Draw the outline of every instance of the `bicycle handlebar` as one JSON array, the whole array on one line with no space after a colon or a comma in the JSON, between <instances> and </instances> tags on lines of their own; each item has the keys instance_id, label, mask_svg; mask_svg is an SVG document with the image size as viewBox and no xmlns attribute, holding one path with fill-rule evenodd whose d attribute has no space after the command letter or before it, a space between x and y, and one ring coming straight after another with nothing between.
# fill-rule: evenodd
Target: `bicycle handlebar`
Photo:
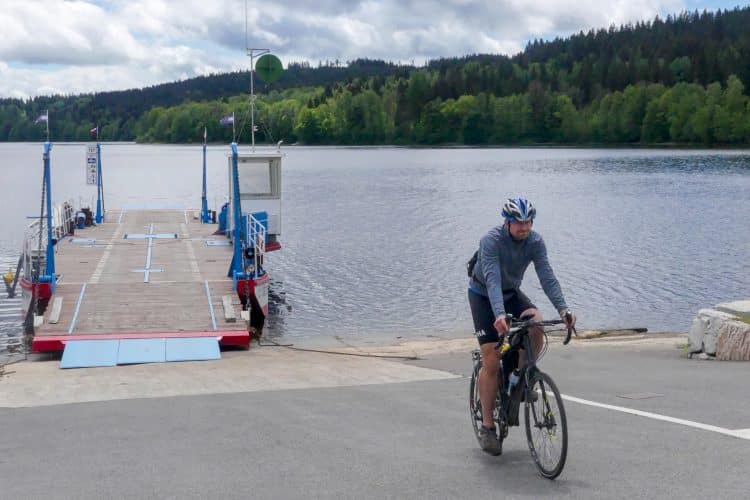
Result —
<instances>
[{"instance_id":1,"label":"bicycle handlebar","mask_svg":"<svg viewBox=\"0 0 750 500\"><path fill-rule=\"evenodd\" d=\"M527 330L534 327L540 326L542 327L562 324L566 324L566 321L561 319L557 320L548 320L538 321L531 319L519 322L518 322L507 331L510 336L519 332ZM577 334L575 327L567 327L567 334L562 345L566 345L570 342L572 334ZM512 315L506 315L506 321L509 326L512 323L513 317ZM569 319L572 315L568 312L566 315ZM498 343L498 349L501 342Z\"/></svg>"}]
</instances>

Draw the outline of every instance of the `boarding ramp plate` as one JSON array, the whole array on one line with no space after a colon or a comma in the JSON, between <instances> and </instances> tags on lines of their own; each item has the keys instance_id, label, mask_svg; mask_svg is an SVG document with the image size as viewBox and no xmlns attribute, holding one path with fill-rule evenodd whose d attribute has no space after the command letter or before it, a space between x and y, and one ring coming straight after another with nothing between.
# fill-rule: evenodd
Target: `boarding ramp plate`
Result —
<instances>
[{"instance_id":1,"label":"boarding ramp plate","mask_svg":"<svg viewBox=\"0 0 750 500\"><path fill-rule=\"evenodd\" d=\"M187 337L183 338L114 339L90 340L73 340L66 342L60 366L64 369L69 368L99 367L134 364L180 361L191 361L216 360L221 358L218 340L214 337Z\"/></svg>"}]
</instances>

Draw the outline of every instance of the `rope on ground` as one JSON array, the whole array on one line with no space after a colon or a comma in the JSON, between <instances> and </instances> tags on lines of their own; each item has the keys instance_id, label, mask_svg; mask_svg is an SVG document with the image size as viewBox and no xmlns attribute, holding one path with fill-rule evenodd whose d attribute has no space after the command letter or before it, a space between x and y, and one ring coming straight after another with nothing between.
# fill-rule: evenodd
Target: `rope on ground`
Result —
<instances>
[{"instance_id":1,"label":"rope on ground","mask_svg":"<svg viewBox=\"0 0 750 500\"><path fill-rule=\"evenodd\" d=\"M415 355L410 356L400 355L373 354L371 353L354 353L326 350L295 347L294 344L280 344L270 340L267 341L271 343L259 343L260 346L265 347L284 347L296 351L343 355L348 356L366 357L407 360L417 360L422 359Z\"/></svg>"},{"instance_id":2,"label":"rope on ground","mask_svg":"<svg viewBox=\"0 0 750 500\"><path fill-rule=\"evenodd\" d=\"M6 363L0 363L0 378L15 373L15 371L5 371L5 367L8 365L15 363L16 362L10 362Z\"/></svg>"}]
</instances>

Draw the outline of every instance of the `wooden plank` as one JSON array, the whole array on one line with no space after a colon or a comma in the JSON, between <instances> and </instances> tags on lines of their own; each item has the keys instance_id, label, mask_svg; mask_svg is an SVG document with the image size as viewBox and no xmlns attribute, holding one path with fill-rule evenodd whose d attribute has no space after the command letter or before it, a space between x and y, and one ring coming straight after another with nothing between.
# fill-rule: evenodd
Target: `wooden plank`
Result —
<instances>
[{"instance_id":1,"label":"wooden plank","mask_svg":"<svg viewBox=\"0 0 750 500\"><path fill-rule=\"evenodd\" d=\"M232 299L230 295L223 295L222 299L224 310L224 318L226 322L236 322L236 317L235 312L232 303Z\"/></svg>"},{"instance_id":2,"label":"wooden plank","mask_svg":"<svg viewBox=\"0 0 750 500\"><path fill-rule=\"evenodd\" d=\"M49 316L48 322L51 324L58 324L62 308L63 297L56 297L53 302L52 310Z\"/></svg>"}]
</instances>

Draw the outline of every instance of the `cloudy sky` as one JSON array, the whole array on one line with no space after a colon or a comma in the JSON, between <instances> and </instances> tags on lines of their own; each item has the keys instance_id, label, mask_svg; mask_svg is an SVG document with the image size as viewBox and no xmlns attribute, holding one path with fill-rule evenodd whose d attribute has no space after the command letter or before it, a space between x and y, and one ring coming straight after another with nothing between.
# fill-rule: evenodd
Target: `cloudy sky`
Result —
<instances>
[{"instance_id":1,"label":"cloudy sky","mask_svg":"<svg viewBox=\"0 0 750 500\"><path fill-rule=\"evenodd\" d=\"M428 59L478 53L515 54L531 39L564 36L583 30L646 19L690 9L730 8L749 0L328 0L297 0L249 1L241 0L0 0L0 97L26 97L56 93L69 94L140 87L207 74L249 68L250 60L244 55L246 18L249 47L269 48L286 64L293 61L345 61L363 57L420 63Z\"/></svg>"}]
</instances>

